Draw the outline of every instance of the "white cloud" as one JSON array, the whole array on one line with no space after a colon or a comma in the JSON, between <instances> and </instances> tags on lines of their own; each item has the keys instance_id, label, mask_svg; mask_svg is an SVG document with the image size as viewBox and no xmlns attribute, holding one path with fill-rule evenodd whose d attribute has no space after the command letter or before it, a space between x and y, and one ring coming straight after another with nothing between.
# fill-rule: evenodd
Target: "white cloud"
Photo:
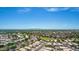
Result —
<instances>
[{"instance_id":1,"label":"white cloud","mask_svg":"<svg viewBox=\"0 0 79 59\"><path fill-rule=\"evenodd\" d=\"M49 11L59 11L59 9L57 8L46 8L48 12Z\"/></svg>"},{"instance_id":2,"label":"white cloud","mask_svg":"<svg viewBox=\"0 0 79 59\"><path fill-rule=\"evenodd\" d=\"M45 10L49 12L54 12L65 11L70 10L68 11L75 12L73 11L79 12L79 8L77 7L48 7L46 8L42 8ZM20 8L17 10L18 13L23 14L27 13L31 11L31 8L26 7L22 8L24 7Z\"/></svg>"},{"instance_id":3,"label":"white cloud","mask_svg":"<svg viewBox=\"0 0 79 59\"><path fill-rule=\"evenodd\" d=\"M45 7L46 11L53 12L64 11L68 10L70 8L66 7L48 7L50 8L46 8Z\"/></svg>"},{"instance_id":4,"label":"white cloud","mask_svg":"<svg viewBox=\"0 0 79 59\"><path fill-rule=\"evenodd\" d=\"M29 8L21 8L16 11L19 13L24 14L30 12L32 10Z\"/></svg>"}]
</instances>

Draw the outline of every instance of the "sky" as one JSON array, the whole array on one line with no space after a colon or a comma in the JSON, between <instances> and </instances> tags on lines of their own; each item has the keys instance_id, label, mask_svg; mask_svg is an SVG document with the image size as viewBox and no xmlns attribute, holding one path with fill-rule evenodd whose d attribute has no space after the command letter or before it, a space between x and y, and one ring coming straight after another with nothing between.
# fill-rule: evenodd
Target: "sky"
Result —
<instances>
[{"instance_id":1,"label":"sky","mask_svg":"<svg viewBox=\"0 0 79 59\"><path fill-rule=\"evenodd\" d=\"M75 7L0 7L0 29L79 29L79 8Z\"/></svg>"}]
</instances>

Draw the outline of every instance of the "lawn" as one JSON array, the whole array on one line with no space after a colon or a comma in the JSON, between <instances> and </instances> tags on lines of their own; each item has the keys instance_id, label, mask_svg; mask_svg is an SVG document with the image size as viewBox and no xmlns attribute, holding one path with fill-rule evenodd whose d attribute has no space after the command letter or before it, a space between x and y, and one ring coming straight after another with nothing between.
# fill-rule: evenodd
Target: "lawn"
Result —
<instances>
[{"instance_id":1,"label":"lawn","mask_svg":"<svg viewBox=\"0 0 79 59\"><path fill-rule=\"evenodd\" d=\"M45 37L39 37L43 40L52 42L56 39L53 38Z\"/></svg>"}]
</instances>

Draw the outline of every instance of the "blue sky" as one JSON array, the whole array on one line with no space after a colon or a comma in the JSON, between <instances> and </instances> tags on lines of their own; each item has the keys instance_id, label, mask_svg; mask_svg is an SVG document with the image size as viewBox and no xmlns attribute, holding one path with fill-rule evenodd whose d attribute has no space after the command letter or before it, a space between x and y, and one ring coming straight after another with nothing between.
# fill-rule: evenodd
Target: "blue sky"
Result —
<instances>
[{"instance_id":1,"label":"blue sky","mask_svg":"<svg viewBox=\"0 0 79 59\"><path fill-rule=\"evenodd\" d=\"M72 7L74 8L67 7L63 8L65 7L59 7L61 8L57 7L52 7L46 8L48 7L41 7L43 8L39 7L40 8L34 7L0 7L0 29L33 29L31 28L36 29L79 29L79 8L75 7L76 8Z\"/></svg>"}]
</instances>

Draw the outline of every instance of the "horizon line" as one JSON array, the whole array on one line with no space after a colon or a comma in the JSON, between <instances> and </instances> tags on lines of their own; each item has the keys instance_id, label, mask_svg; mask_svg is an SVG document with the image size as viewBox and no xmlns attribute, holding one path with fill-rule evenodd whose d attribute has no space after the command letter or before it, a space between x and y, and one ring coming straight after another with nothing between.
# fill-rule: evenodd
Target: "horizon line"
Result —
<instances>
[{"instance_id":1,"label":"horizon line","mask_svg":"<svg viewBox=\"0 0 79 59\"><path fill-rule=\"evenodd\" d=\"M9 28L11 29L0 29L1 30L79 30L79 29L46 29L38 28L34 28L22 29L16 28L18 29L13 29Z\"/></svg>"}]
</instances>

